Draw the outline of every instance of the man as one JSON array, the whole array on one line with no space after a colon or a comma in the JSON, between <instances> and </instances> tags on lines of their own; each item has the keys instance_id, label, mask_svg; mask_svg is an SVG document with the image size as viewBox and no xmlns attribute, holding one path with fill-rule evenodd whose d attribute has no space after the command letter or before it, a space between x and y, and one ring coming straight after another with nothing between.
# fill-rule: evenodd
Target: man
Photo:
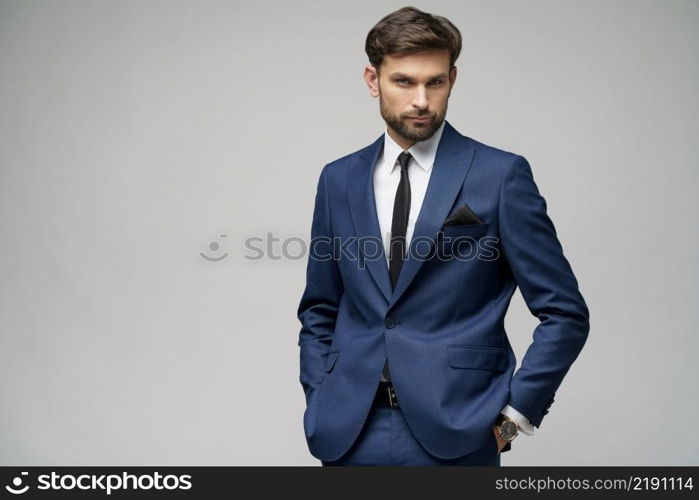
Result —
<instances>
[{"instance_id":1,"label":"man","mask_svg":"<svg viewBox=\"0 0 699 500\"><path fill-rule=\"evenodd\" d=\"M500 455L519 433L532 434L548 412L557 389L585 343L589 330L589 313L525 158L461 135L445 119L448 100L458 72L454 64L461 50L461 32L448 20L407 6L384 17L368 34L365 47L370 62L363 73L371 95L378 98L386 132L369 146L324 166L317 185L305 289L299 305L300 381L305 393L304 431L311 453L325 465L500 465ZM505 313L518 285L530 311L540 320L518 372L513 375L516 359L503 326Z\"/></svg>"}]
</instances>

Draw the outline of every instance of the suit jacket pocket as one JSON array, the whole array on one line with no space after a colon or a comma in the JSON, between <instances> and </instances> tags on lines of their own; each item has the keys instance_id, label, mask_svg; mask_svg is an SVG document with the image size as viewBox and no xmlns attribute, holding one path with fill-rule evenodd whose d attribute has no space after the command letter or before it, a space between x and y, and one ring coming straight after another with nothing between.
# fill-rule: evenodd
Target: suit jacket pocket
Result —
<instances>
[{"instance_id":1,"label":"suit jacket pocket","mask_svg":"<svg viewBox=\"0 0 699 500\"><path fill-rule=\"evenodd\" d=\"M439 250L447 256L452 255L459 255L465 258L466 256L474 257L478 252L478 240L486 234L489 227L489 223L480 223L478 224L463 224L443 226L437 236L437 243Z\"/></svg>"},{"instance_id":2,"label":"suit jacket pocket","mask_svg":"<svg viewBox=\"0 0 699 500\"><path fill-rule=\"evenodd\" d=\"M479 223L477 224L466 224L444 225L440 230L445 237L448 236L453 239L460 236L465 236L478 237L484 235L487 231L490 223Z\"/></svg>"},{"instance_id":3,"label":"suit jacket pocket","mask_svg":"<svg viewBox=\"0 0 699 500\"><path fill-rule=\"evenodd\" d=\"M490 370L499 372L507 370L507 356L504 348L489 346L465 345L457 345L453 344L447 346L448 359L451 366L458 369L471 369Z\"/></svg>"}]
</instances>

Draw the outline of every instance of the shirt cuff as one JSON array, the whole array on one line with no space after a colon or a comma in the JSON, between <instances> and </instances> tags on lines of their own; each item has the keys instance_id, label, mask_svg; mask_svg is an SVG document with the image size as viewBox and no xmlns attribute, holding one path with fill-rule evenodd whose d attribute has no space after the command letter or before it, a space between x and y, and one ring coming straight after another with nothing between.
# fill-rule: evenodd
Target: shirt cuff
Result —
<instances>
[{"instance_id":1,"label":"shirt cuff","mask_svg":"<svg viewBox=\"0 0 699 500\"><path fill-rule=\"evenodd\" d=\"M535 428L526 417L517 410L510 405L506 405L501 412L501 413L515 421L517 423L519 431L525 434L530 435L534 435Z\"/></svg>"}]
</instances>

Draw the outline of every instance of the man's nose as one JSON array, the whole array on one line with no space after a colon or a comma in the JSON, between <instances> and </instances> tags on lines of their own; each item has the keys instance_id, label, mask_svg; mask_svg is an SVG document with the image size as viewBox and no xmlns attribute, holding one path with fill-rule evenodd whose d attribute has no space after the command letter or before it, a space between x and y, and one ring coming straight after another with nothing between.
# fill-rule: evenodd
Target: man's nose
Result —
<instances>
[{"instance_id":1,"label":"man's nose","mask_svg":"<svg viewBox=\"0 0 699 500\"><path fill-rule=\"evenodd\" d=\"M415 92L413 101L413 105L417 108L421 109L425 109L428 105L427 92L425 86L418 86Z\"/></svg>"}]
</instances>

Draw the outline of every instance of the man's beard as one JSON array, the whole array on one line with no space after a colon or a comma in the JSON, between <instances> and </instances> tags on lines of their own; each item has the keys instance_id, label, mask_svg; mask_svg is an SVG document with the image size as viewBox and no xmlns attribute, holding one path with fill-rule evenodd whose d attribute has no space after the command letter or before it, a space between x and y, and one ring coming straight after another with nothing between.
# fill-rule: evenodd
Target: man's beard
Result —
<instances>
[{"instance_id":1,"label":"man's beard","mask_svg":"<svg viewBox=\"0 0 699 500\"><path fill-rule=\"evenodd\" d=\"M429 112L422 113L418 114L419 112L408 115L392 115L387 112L384 105L383 98L379 95L380 103L380 113L387 124L401 136L410 141L415 142L423 141L432 137L441 125L445 118L447 109L446 106L442 113L434 114L430 117L429 121L425 123L415 124L411 125L408 117L418 117L429 116Z\"/></svg>"}]
</instances>

